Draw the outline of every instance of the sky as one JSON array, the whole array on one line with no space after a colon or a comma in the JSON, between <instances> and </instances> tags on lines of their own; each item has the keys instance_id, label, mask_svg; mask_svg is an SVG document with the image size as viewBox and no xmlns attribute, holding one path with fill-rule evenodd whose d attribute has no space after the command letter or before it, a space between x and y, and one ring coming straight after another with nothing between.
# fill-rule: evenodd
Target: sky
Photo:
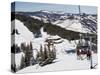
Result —
<instances>
[{"instance_id":1,"label":"sky","mask_svg":"<svg viewBox=\"0 0 100 75\"><path fill-rule=\"evenodd\" d=\"M67 13L79 13L79 9L78 6L80 5L71 5L63 4L65 5L61 4L56 4L42 3L38 3L24 2L15 2L15 11L27 12L31 12L43 10L52 11L57 11ZM97 14L97 7L93 6L80 6L81 12L82 13L93 14ZM12 7L12 12L14 9L14 4L12 4L11 9Z\"/></svg>"}]
</instances>

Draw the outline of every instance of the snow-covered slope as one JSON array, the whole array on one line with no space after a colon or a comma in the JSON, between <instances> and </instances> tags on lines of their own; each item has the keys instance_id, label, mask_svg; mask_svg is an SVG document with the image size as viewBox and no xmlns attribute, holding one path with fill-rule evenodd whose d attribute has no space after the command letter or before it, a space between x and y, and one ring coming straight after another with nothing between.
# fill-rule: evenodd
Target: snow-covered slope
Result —
<instances>
[{"instance_id":1,"label":"snow-covered slope","mask_svg":"<svg viewBox=\"0 0 100 75\"><path fill-rule=\"evenodd\" d=\"M12 34L12 46L14 43L20 45L22 43L28 43L34 39L34 37L33 33L29 31L29 29L25 26L24 25L22 22L16 19L14 21L13 20L11 24L12 26L11 32L13 32L14 29L17 29L19 34L16 34L16 32L13 36Z\"/></svg>"},{"instance_id":2,"label":"snow-covered slope","mask_svg":"<svg viewBox=\"0 0 100 75\"><path fill-rule=\"evenodd\" d=\"M63 21L62 20L58 20L53 23L54 24L63 28L68 29L66 30L71 30L76 32L89 33L90 33L90 30L88 28L84 28L83 25L78 21L80 20L73 20L67 19Z\"/></svg>"},{"instance_id":3,"label":"snow-covered slope","mask_svg":"<svg viewBox=\"0 0 100 75\"><path fill-rule=\"evenodd\" d=\"M50 11L43 10L39 11L34 13L36 14L32 15L31 16L31 17L36 19L44 21L44 23L50 22L55 25L59 26L68 30L71 30L76 32L87 33L96 33L97 31L96 32L97 28L97 24L96 26L97 23L96 16L91 15L91 13L89 16L89 14L86 16L82 15L81 17L81 21L83 22L78 21L80 20L80 18L79 14L70 14L72 13L68 14L66 13L62 13L58 14L60 13L56 11Z\"/></svg>"},{"instance_id":4,"label":"snow-covered slope","mask_svg":"<svg viewBox=\"0 0 100 75\"><path fill-rule=\"evenodd\" d=\"M11 38L12 42L11 40L11 46L13 46L13 44L17 44L19 46L22 44L20 43L24 43L28 44L33 41L34 36L32 32L30 32L28 28L25 26L24 25L22 22L16 19L12 21L11 24L12 25L11 32L13 33L14 30L17 29L18 33L19 34L15 33L11 36L12 40ZM12 65L16 64L16 68L18 68L20 65L22 56L24 56L24 53L22 52L20 53L15 54L13 53L11 54L12 60L12 62L11 60Z\"/></svg>"},{"instance_id":5,"label":"snow-covered slope","mask_svg":"<svg viewBox=\"0 0 100 75\"><path fill-rule=\"evenodd\" d=\"M58 18L53 18L53 20L56 20L54 21L53 22L51 17L50 19L47 17L42 17L43 22L45 23L50 22L47 20L50 20L52 24L59 26L66 29L67 30L71 30L76 32L87 33L91 33L91 30L86 26L82 24L79 20L73 19L74 20L67 19L67 16L61 16L61 17L57 19ZM94 20L93 17L89 16L88 17L87 19L92 20L90 21L96 22L95 18ZM36 19L41 20L41 18L37 16L31 16L31 17ZM96 27L94 24L93 27ZM89 27L91 28L92 25ZM89 23L91 24L93 23ZM78 17L77 16L77 18L78 18Z\"/></svg>"},{"instance_id":6,"label":"snow-covered slope","mask_svg":"<svg viewBox=\"0 0 100 75\"><path fill-rule=\"evenodd\" d=\"M43 18L36 16L30 16L33 18L41 21L41 19L44 23L48 23L47 18L43 17L45 18Z\"/></svg>"},{"instance_id":7,"label":"snow-covered slope","mask_svg":"<svg viewBox=\"0 0 100 75\"><path fill-rule=\"evenodd\" d=\"M41 20L41 18L37 16L30 16L35 19Z\"/></svg>"},{"instance_id":8,"label":"snow-covered slope","mask_svg":"<svg viewBox=\"0 0 100 75\"><path fill-rule=\"evenodd\" d=\"M13 26L14 22L16 27L14 28L19 30L17 31L21 34L17 35L19 34L12 35L12 38L16 37L15 38L15 44L18 44L20 46L21 43L25 42L26 43L30 43L30 40L32 42L33 46L34 58L36 58L37 50L36 52L36 48L38 50L40 50L40 46L41 44L44 48L45 43L46 44L45 40L48 38L56 39L57 38L62 38L58 41L63 41L63 42L59 44L55 44L56 52L57 52L57 56L58 58L64 54L65 54L65 50L70 50L75 49L76 45L77 44L73 42L75 41L69 42L69 41L58 36L59 35L52 36L43 31L43 27L40 29L41 33L42 36L38 38L34 38L33 33L32 35L32 31L31 33L25 25L24 27L24 24L18 20L16 18L13 22L12 20L12 24ZM16 67L19 67L20 66L21 58L23 54L24 53L17 53L19 54L15 54L15 59ZM12 55L13 56L14 56L13 52ZM13 32L14 27L12 30ZM13 41L12 46L14 43ZM14 61L13 62L14 64Z\"/></svg>"},{"instance_id":9,"label":"snow-covered slope","mask_svg":"<svg viewBox=\"0 0 100 75\"><path fill-rule=\"evenodd\" d=\"M51 14L51 12L44 10L39 10L42 12Z\"/></svg>"},{"instance_id":10,"label":"snow-covered slope","mask_svg":"<svg viewBox=\"0 0 100 75\"><path fill-rule=\"evenodd\" d=\"M47 65L43 67L40 67L37 63L36 65L25 68L17 72L18 73L22 73L35 72L39 72L52 71L56 71L69 70L77 70L86 69L90 69L90 61L85 59L86 60L77 60L77 56L74 54L70 55L64 55L55 60L54 63ZM94 60L93 66L97 64L97 58L96 60L97 56L96 54L93 54L93 62Z\"/></svg>"},{"instance_id":11,"label":"snow-covered slope","mask_svg":"<svg viewBox=\"0 0 100 75\"><path fill-rule=\"evenodd\" d=\"M66 19L67 16L61 16L59 19L53 22L51 21L52 24L59 26L62 28L66 28L64 29L74 31L77 32L86 33L90 33L92 32L78 21L80 20L74 20ZM42 19L44 23L48 23L48 18L42 18ZM30 16L35 19L41 20L41 18L36 16ZM65 20L60 20L60 19L64 19ZM95 21L94 19L93 21ZM90 19L91 19L91 18L90 17Z\"/></svg>"},{"instance_id":12,"label":"snow-covered slope","mask_svg":"<svg viewBox=\"0 0 100 75\"><path fill-rule=\"evenodd\" d=\"M15 64L17 69L18 67L19 69L20 65L22 56L24 56L24 53L22 52L20 53L16 53L18 54L11 53L11 58L12 56L11 63L14 67Z\"/></svg>"},{"instance_id":13,"label":"snow-covered slope","mask_svg":"<svg viewBox=\"0 0 100 75\"><path fill-rule=\"evenodd\" d=\"M13 36L12 34L12 41L13 39L12 46L14 43L19 45L20 47L20 44L24 42L25 43L30 43L31 40L33 47L33 51L34 55L32 56L36 57L37 52L36 49L39 50L40 50L40 45L44 46L46 44L45 40L49 38L55 39L60 38L60 39L56 41L62 41L61 43L57 44L54 45L56 49L57 54L57 58L58 59L54 60L54 63L46 65L47 66L41 67L37 64L32 66L27 67L17 72L17 73L34 72L48 71L52 71L56 70L54 71L62 70L66 70L81 69L90 69L90 61L86 60L87 59L83 60L77 60L77 58L76 54L72 54L70 55L65 52L68 50L75 50L76 46L77 46L78 40L69 41L69 40L61 38L60 36L56 35L50 35L46 33L48 32L44 32L44 30L42 26L40 30L42 36L37 38L35 38L33 33L29 31L29 29L23 24L24 23L20 21L16 19L13 21L12 22L12 31L11 29L12 33L14 29L17 29L19 34L16 34L16 32ZM59 20L54 23L55 24L59 26L67 29L68 30L72 30L78 32L82 32L86 33L87 29L86 31L82 26L79 21L75 20ZM22 51L21 53L13 54L12 52L12 57L16 56L15 57L15 61L12 61L13 65L15 64L13 63L16 63L16 67L19 67L20 65L22 55L24 55ZM94 53L93 58L97 58L97 55L95 54ZM38 17L33 16L33 18L37 19L41 19ZM95 60L95 63L93 64L97 63L97 59L92 59ZM15 38L15 43L14 41ZM15 28L14 26L15 24Z\"/></svg>"},{"instance_id":14,"label":"snow-covered slope","mask_svg":"<svg viewBox=\"0 0 100 75\"><path fill-rule=\"evenodd\" d=\"M61 56L65 51L66 50L70 50L75 49L78 42L78 40L71 41L71 42L65 39L64 39L57 35L50 35L43 31L43 26L40 30L42 35L42 37L36 38L33 40L33 47L34 49L38 49L39 50L40 49L40 45L44 46L46 44L45 40L49 38L50 40L50 38L53 39L62 38L59 40L55 42L63 41L61 43L57 44L55 44L55 46L57 51L57 55L58 57L61 53Z\"/></svg>"}]
</instances>

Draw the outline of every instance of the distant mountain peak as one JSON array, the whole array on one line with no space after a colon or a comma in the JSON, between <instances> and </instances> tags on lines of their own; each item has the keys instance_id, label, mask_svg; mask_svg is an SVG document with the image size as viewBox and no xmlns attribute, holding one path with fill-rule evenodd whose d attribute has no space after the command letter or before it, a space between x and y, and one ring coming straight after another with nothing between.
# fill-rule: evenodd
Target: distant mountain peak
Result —
<instances>
[{"instance_id":1,"label":"distant mountain peak","mask_svg":"<svg viewBox=\"0 0 100 75\"><path fill-rule=\"evenodd\" d=\"M40 10L40 12L50 13L52 13L46 10Z\"/></svg>"}]
</instances>

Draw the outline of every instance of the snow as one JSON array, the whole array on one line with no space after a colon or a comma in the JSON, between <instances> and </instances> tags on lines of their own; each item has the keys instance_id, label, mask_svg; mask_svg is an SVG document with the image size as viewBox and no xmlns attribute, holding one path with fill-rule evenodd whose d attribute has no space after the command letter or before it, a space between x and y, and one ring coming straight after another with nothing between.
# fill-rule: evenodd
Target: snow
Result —
<instances>
[{"instance_id":1,"label":"snow","mask_svg":"<svg viewBox=\"0 0 100 75\"><path fill-rule=\"evenodd\" d=\"M45 43L46 38L50 37L50 35L49 35L45 32L43 31L43 27L40 29L42 36L43 37L35 38L32 43L33 44L33 48L36 49L40 50L38 49L40 49L40 45L44 45Z\"/></svg>"},{"instance_id":2,"label":"snow","mask_svg":"<svg viewBox=\"0 0 100 75\"><path fill-rule=\"evenodd\" d=\"M56 25L66 29L68 30L72 30L72 31L86 33L90 33L90 30L86 28L84 28L82 24L77 20L71 20L67 19L63 21L62 20L58 20L52 24L56 24Z\"/></svg>"},{"instance_id":3,"label":"snow","mask_svg":"<svg viewBox=\"0 0 100 75\"><path fill-rule=\"evenodd\" d=\"M25 68L17 72L18 73L23 73L34 72L38 72L51 71L56 71L69 70L79 70L86 69L90 69L90 61L85 59L83 60L77 60L77 58L75 54L71 54L73 55L64 55L55 60L54 63L41 67L37 64L36 65ZM96 59L95 59L97 56L98 55L94 54L95 57L94 57L94 60L98 60ZM95 65L97 62L94 64Z\"/></svg>"},{"instance_id":4,"label":"snow","mask_svg":"<svg viewBox=\"0 0 100 75\"><path fill-rule=\"evenodd\" d=\"M63 39L62 38L63 42L59 44L57 44L55 45L57 52L57 56L62 55L64 55L62 54L66 52L64 51L75 49L75 46L72 44L70 44L72 43L67 40Z\"/></svg>"},{"instance_id":5,"label":"snow","mask_svg":"<svg viewBox=\"0 0 100 75\"><path fill-rule=\"evenodd\" d=\"M69 17L67 16L61 16L60 19L67 19Z\"/></svg>"},{"instance_id":6,"label":"snow","mask_svg":"<svg viewBox=\"0 0 100 75\"><path fill-rule=\"evenodd\" d=\"M13 54L14 53L11 54L12 60L11 61L12 65L16 64L16 68L20 67L21 59L23 55L24 57L24 53L22 51L21 53Z\"/></svg>"},{"instance_id":7,"label":"snow","mask_svg":"<svg viewBox=\"0 0 100 75\"><path fill-rule=\"evenodd\" d=\"M52 10L54 11L45 10L42 10L40 11L46 13L51 14L64 14L66 12L60 11L56 11Z\"/></svg>"},{"instance_id":8,"label":"snow","mask_svg":"<svg viewBox=\"0 0 100 75\"><path fill-rule=\"evenodd\" d=\"M41 20L41 18L36 16L30 16L35 19Z\"/></svg>"},{"instance_id":9,"label":"snow","mask_svg":"<svg viewBox=\"0 0 100 75\"><path fill-rule=\"evenodd\" d=\"M46 16L42 17L43 18L36 16L29 16L33 18L41 21L41 19L44 23L48 23Z\"/></svg>"},{"instance_id":10,"label":"snow","mask_svg":"<svg viewBox=\"0 0 100 75\"><path fill-rule=\"evenodd\" d=\"M20 21L16 19L13 21L12 22L12 30L11 30L12 32L14 28L17 29L20 34L18 36L17 34L13 35L12 34L12 38L15 38L15 42L11 43L13 44L15 43L19 45L20 47L20 44L25 42L26 43L30 43L31 40L33 46L33 50L34 56L36 58L37 51L35 51L40 49L40 45L44 46L46 44L45 40L48 38L56 39L58 38L62 38L56 41L60 42L58 41L63 41L63 42L58 44L54 44L55 48L56 48L57 56L57 57L52 64L51 64L41 67L37 64L32 66L30 66L18 71L17 73L33 72L37 72L50 71L54 71L67 70L71 70L90 69L90 61L85 59L83 60L77 60L77 57L75 53L70 55L65 52L65 50L71 50L75 49L78 42L78 40L70 41L66 39L64 39L57 35L53 36L50 35L43 31L43 27L40 29L41 33L42 36L38 38L35 38L33 33L29 31L29 29L25 26L24 26L23 22ZM79 32L83 30L82 27L82 26L79 22L75 20L73 21L69 21L67 20L60 24L59 25L60 19L59 22L55 22L59 24L56 25L58 25L65 28L65 27L70 30L71 29L75 31L79 31ZM12 54L12 59L16 58L14 59L16 60L12 60L12 65L13 64L15 63L18 68L20 65L21 59L23 54L24 57L24 53L20 52L22 53L13 54L12 52L11 56ZM97 54L93 54L93 64L94 66L97 62ZM14 26L15 24L15 28ZM85 29L84 31L86 31Z\"/></svg>"},{"instance_id":11,"label":"snow","mask_svg":"<svg viewBox=\"0 0 100 75\"><path fill-rule=\"evenodd\" d=\"M59 26L66 29L66 30L71 30L76 32L82 32L82 33L92 33L90 29L85 27L84 25L81 24L79 20L80 19L80 17L76 15L74 15L74 19L67 19L68 18L68 15L64 15L64 13L62 13L63 15L60 16L60 18L57 18L57 19L55 17L56 21L51 22L53 24ZM89 15L90 16L84 17L84 19L90 20L93 21L95 24L97 21L96 21L96 17L94 17L92 15ZM50 11L42 10L42 12L49 13L49 14L54 14L54 13L59 14L59 11L57 12L57 11L52 11L50 12ZM46 15L43 15L44 17L42 19L44 21L44 23L48 23L48 21L47 20L49 19L47 17ZM31 16L32 18L38 19L38 20L41 20L41 18L36 16ZM82 20L83 18L81 18ZM63 19L61 20L61 19ZM61 12L60 12L61 13ZM90 24L90 23L89 23ZM91 24L92 24L92 23ZM95 26L94 27L95 27Z\"/></svg>"},{"instance_id":12,"label":"snow","mask_svg":"<svg viewBox=\"0 0 100 75\"><path fill-rule=\"evenodd\" d=\"M13 20L11 24L12 26L11 32L13 32L14 29L17 29L19 33L19 36L18 34L12 35L12 46L14 43L19 45L19 47L21 43L30 43L30 40L31 42L34 38L34 37L33 33L29 31L29 29L25 26L24 25L22 22L16 19L14 21Z\"/></svg>"},{"instance_id":13,"label":"snow","mask_svg":"<svg viewBox=\"0 0 100 75\"><path fill-rule=\"evenodd\" d=\"M12 37L12 41L11 45L16 44L19 46L21 45L21 43L29 44L29 43L33 41L34 37L33 33L29 31L29 29L25 26L24 26L23 22L20 21L16 19L15 20L11 22L12 27L11 31L12 33L14 29L17 29L19 34L16 34L15 32L15 34L10 37ZM21 53L13 54L12 52L11 57L12 55L12 61L11 61L14 66L14 64L15 62L17 69L20 65L20 61L21 63L22 54L24 57L24 53L22 51Z\"/></svg>"},{"instance_id":14,"label":"snow","mask_svg":"<svg viewBox=\"0 0 100 75\"><path fill-rule=\"evenodd\" d=\"M80 22L78 21L80 20L73 20L67 19L66 20L67 16L63 16L59 17L65 20L57 20L54 22L51 23L58 26L59 26L68 30L71 30L77 32L88 33L86 32L90 33L90 30L88 28L84 28ZM42 20L45 22L43 23L47 23L48 22L46 18L42 18ZM33 18L40 20L41 20L39 17L33 16Z\"/></svg>"},{"instance_id":15,"label":"snow","mask_svg":"<svg viewBox=\"0 0 100 75\"><path fill-rule=\"evenodd\" d=\"M93 22L97 23L96 18L91 16L90 14L87 18L88 19L92 20Z\"/></svg>"},{"instance_id":16,"label":"snow","mask_svg":"<svg viewBox=\"0 0 100 75\"><path fill-rule=\"evenodd\" d=\"M48 13L52 13L46 10L41 10L41 12Z\"/></svg>"},{"instance_id":17,"label":"snow","mask_svg":"<svg viewBox=\"0 0 100 75\"><path fill-rule=\"evenodd\" d=\"M63 41L63 42L58 44L54 44L55 47L57 51L57 56L58 56L63 53L66 51L64 50L70 50L75 49L78 42L77 40L71 41L71 42L65 39L64 39L57 35L53 36L49 35L45 32L43 30L43 26L40 30L42 35L42 37L36 38L34 39L32 43L33 43L33 47L34 49L38 49L39 51L40 47L40 44L41 46L42 44L43 48L46 43L45 40L48 39L52 38L50 39L62 38L59 40L55 42L58 42ZM75 44L74 41L77 41Z\"/></svg>"}]
</instances>

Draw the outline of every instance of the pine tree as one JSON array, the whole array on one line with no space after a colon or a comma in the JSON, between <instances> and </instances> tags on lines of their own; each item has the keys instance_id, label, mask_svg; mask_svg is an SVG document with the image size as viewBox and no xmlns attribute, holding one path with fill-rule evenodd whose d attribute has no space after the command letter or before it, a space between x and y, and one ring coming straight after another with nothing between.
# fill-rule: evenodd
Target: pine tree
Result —
<instances>
[{"instance_id":1,"label":"pine tree","mask_svg":"<svg viewBox=\"0 0 100 75\"><path fill-rule=\"evenodd\" d=\"M43 49L41 44L40 49L40 57L42 57L43 53Z\"/></svg>"},{"instance_id":2,"label":"pine tree","mask_svg":"<svg viewBox=\"0 0 100 75\"><path fill-rule=\"evenodd\" d=\"M36 60L34 60L33 53L33 46L31 41L30 44L26 45L24 44L26 43L22 43L21 46L21 48L25 55L25 59L24 57L25 61L26 67L32 65L34 65L36 62Z\"/></svg>"},{"instance_id":3,"label":"pine tree","mask_svg":"<svg viewBox=\"0 0 100 75\"><path fill-rule=\"evenodd\" d=\"M30 60L30 64L33 65L37 62L36 61L34 58L33 51L33 46L31 41L30 43L30 55L31 59Z\"/></svg>"},{"instance_id":4,"label":"pine tree","mask_svg":"<svg viewBox=\"0 0 100 75\"><path fill-rule=\"evenodd\" d=\"M52 52L52 56L51 56L54 60L56 57L56 50L54 46L53 47Z\"/></svg>"},{"instance_id":5,"label":"pine tree","mask_svg":"<svg viewBox=\"0 0 100 75\"><path fill-rule=\"evenodd\" d=\"M48 58L48 54L47 49L45 44L44 49L44 59L47 59Z\"/></svg>"},{"instance_id":6,"label":"pine tree","mask_svg":"<svg viewBox=\"0 0 100 75\"><path fill-rule=\"evenodd\" d=\"M29 49L29 46L28 46L26 47L25 48L25 61L26 67L29 66L30 66L29 59L30 61L29 55L29 51L28 53Z\"/></svg>"},{"instance_id":7,"label":"pine tree","mask_svg":"<svg viewBox=\"0 0 100 75\"><path fill-rule=\"evenodd\" d=\"M39 63L40 66L42 66L52 63L53 61L56 57L56 50L54 46L53 41L52 39L46 39L48 40L44 41L48 43L44 45L44 51L41 44L40 46L40 50L37 54L37 58L36 58L38 63ZM51 49L51 47L52 47L52 48Z\"/></svg>"},{"instance_id":8,"label":"pine tree","mask_svg":"<svg viewBox=\"0 0 100 75\"><path fill-rule=\"evenodd\" d=\"M25 50L26 51L25 54L25 60L26 66L30 66L31 64L31 60L33 56L33 51L31 50L29 45L28 44Z\"/></svg>"},{"instance_id":9,"label":"pine tree","mask_svg":"<svg viewBox=\"0 0 100 75\"><path fill-rule=\"evenodd\" d=\"M20 69L21 69L25 68L26 64L25 66L25 58L26 57L22 56L20 65Z\"/></svg>"},{"instance_id":10,"label":"pine tree","mask_svg":"<svg viewBox=\"0 0 100 75\"><path fill-rule=\"evenodd\" d=\"M21 43L21 50L25 53L26 52L25 47L26 47L25 43Z\"/></svg>"},{"instance_id":11,"label":"pine tree","mask_svg":"<svg viewBox=\"0 0 100 75\"><path fill-rule=\"evenodd\" d=\"M26 66L34 65L36 62L36 60L34 60L33 53L33 46L31 41L30 44L26 45L24 44L26 43L22 43L21 46L21 48L25 55L25 62Z\"/></svg>"},{"instance_id":12,"label":"pine tree","mask_svg":"<svg viewBox=\"0 0 100 75\"><path fill-rule=\"evenodd\" d=\"M45 59L44 58L44 57L42 45L40 45L40 50L38 60L40 65Z\"/></svg>"},{"instance_id":13,"label":"pine tree","mask_svg":"<svg viewBox=\"0 0 100 75\"><path fill-rule=\"evenodd\" d=\"M33 48L32 43L31 41L30 43L30 50L32 51Z\"/></svg>"}]
</instances>

